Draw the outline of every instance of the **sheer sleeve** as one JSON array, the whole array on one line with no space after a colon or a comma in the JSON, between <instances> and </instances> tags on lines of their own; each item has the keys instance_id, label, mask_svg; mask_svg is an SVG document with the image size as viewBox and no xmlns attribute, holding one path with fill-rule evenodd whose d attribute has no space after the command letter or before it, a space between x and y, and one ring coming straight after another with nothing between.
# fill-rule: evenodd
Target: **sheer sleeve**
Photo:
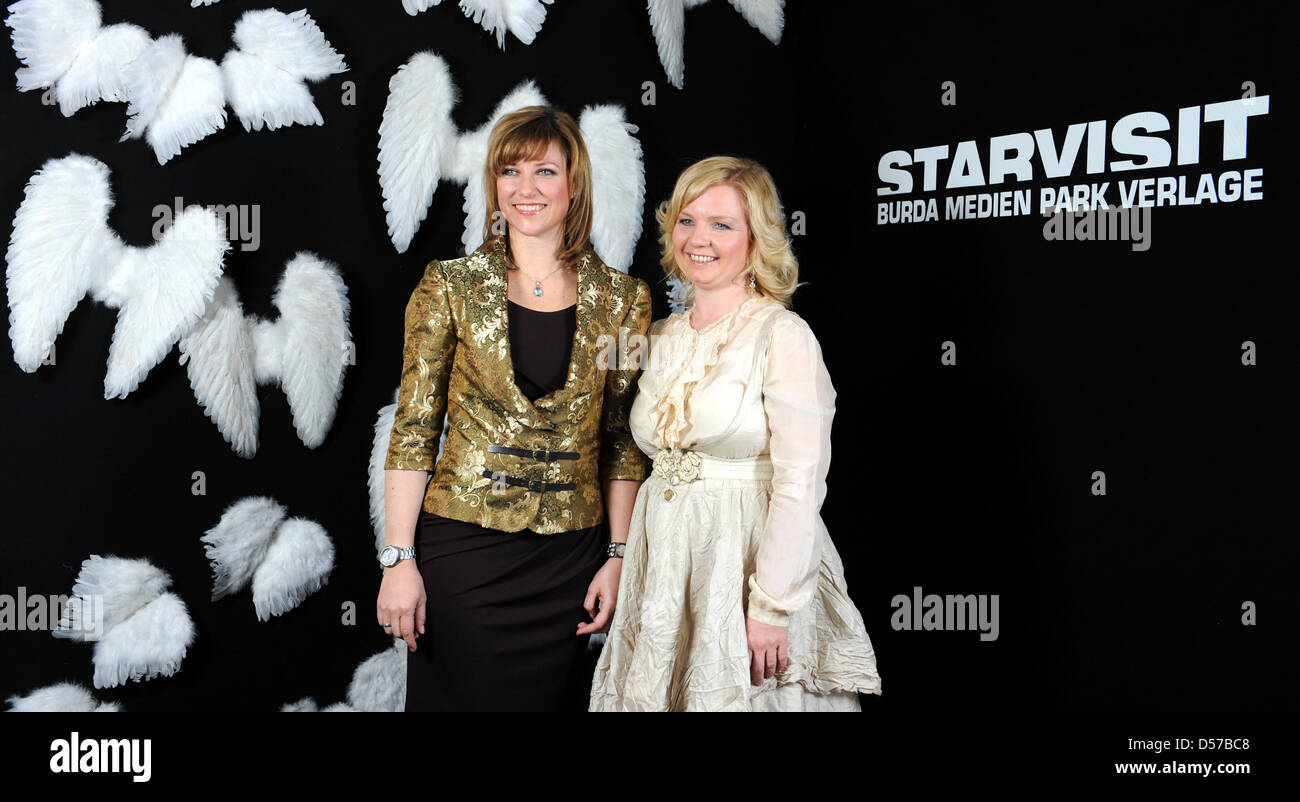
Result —
<instances>
[{"instance_id":1,"label":"sheer sleeve","mask_svg":"<svg viewBox=\"0 0 1300 802\"><path fill-rule=\"evenodd\" d=\"M412 293L405 312L405 336L400 390L385 463L386 470L434 470L447 402L448 383L455 354L457 339L445 285L439 263L435 261L427 265L424 277Z\"/></svg>"},{"instance_id":2,"label":"sheer sleeve","mask_svg":"<svg viewBox=\"0 0 1300 802\"><path fill-rule=\"evenodd\" d=\"M772 329L763 388L763 403L770 435L769 449L774 471L768 515L757 554L755 572L749 578L748 616L771 625L788 626L791 615L808 601L818 581L821 560L820 509L825 496L831 449L830 431L834 412L835 391L825 366L819 344L807 323L792 313L783 313Z\"/></svg>"}]
</instances>

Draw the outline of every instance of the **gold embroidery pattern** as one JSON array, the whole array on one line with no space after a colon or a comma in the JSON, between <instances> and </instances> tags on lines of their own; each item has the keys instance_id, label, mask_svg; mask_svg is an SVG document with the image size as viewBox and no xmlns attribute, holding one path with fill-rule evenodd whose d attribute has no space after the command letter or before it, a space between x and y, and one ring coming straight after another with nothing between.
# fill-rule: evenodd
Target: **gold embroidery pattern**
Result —
<instances>
[{"instance_id":1,"label":"gold embroidery pattern","mask_svg":"<svg viewBox=\"0 0 1300 802\"><path fill-rule=\"evenodd\" d=\"M403 470L432 470L444 412L448 388L445 365L449 365L454 357L456 345L454 323L445 302L445 284L435 262L426 267L425 276L408 302L405 313L406 335L403 351L403 365L396 417L399 424L393 427L386 467Z\"/></svg>"},{"instance_id":2,"label":"gold embroidery pattern","mask_svg":"<svg viewBox=\"0 0 1300 802\"><path fill-rule=\"evenodd\" d=\"M589 250L579 261L577 321L566 386L531 403L514 384L509 350L505 248L502 238L494 236L469 257L430 263L407 305L401 389L385 464L386 469L433 471L422 505L427 512L506 531L530 529L545 535L592 526L604 520L603 481L610 479L644 480L650 471L649 461L635 444L627 425L639 373L626 353L606 371L597 366L599 354L610 336L621 344L650 328L650 295L647 283L607 267ZM481 476L484 470L530 480L576 483L576 490L536 492ZM580 459L547 462L486 451L493 444L532 450L577 451ZM434 465L445 411L449 432L442 458Z\"/></svg>"}]
</instances>

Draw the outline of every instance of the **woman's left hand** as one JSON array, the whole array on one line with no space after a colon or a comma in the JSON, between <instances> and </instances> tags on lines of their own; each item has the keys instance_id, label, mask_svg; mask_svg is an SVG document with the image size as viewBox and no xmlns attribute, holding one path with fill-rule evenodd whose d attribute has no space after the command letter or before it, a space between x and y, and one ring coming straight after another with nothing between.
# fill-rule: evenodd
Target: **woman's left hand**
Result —
<instances>
[{"instance_id":1,"label":"woman's left hand","mask_svg":"<svg viewBox=\"0 0 1300 802\"><path fill-rule=\"evenodd\" d=\"M589 623L579 622L576 634L581 635L607 632L613 615L617 599L622 563L622 559L615 557L609 559L592 580L584 603L584 607L593 620Z\"/></svg>"},{"instance_id":2,"label":"woman's left hand","mask_svg":"<svg viewBox=\"0 0 1300 802\"><path fill-rule=\"evenodd\" d=\"M772 677L779 671L784 670L788 664L788 645L787 641L788 627L770 625L746 616L746 624L748 645L751 663L751 680L754 686L761 686L764 679Z\"/></svg>"}]
</instances>

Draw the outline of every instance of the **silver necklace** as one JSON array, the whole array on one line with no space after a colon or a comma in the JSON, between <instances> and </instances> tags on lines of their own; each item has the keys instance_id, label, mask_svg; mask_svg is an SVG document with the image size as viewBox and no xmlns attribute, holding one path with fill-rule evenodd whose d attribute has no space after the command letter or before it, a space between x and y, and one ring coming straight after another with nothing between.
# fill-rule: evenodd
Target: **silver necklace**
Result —
<instances>
[{"instance_id":1,"label":"silver necklace","mask_svg":"<svg viewBox=\"0 0 1300 802\"><path fill-rule=\"evenodd\" d=\"M541 279L539 280L520 266L514 263L512 258L508 258L508 263L512 266L518 269L534 281L533 295L539 297L543 296L542 281L544 281L564 267L564 263L562 263Z\"/></svg>"}]
</instances>

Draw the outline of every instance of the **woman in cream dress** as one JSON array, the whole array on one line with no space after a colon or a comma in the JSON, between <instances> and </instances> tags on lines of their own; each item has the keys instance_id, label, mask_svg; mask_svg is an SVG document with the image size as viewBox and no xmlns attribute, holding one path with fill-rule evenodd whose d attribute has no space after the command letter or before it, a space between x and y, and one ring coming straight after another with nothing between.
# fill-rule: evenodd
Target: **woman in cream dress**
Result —
<instances>
[{"instance_id":1,"label":"woman in cream dress","mask_svg":"<svg viewBox=\"0 0 1300 802\"><path fill-rule=\"evenodd\" d=\"M678 180L672 199L658 209L665 270L691 286L694 305L652 325L648 357L630 415L630 428L639 447L653 459L653 473L640 487L633 510L616 609L593 681L590 710L860 710L857 694L881 692L873 650L860 614L847 595L842 564L819 514L825 494L835 393L812 330L786 306L797 283L797 265L785 235L780 204L769 173L754 161L716 156L689 167Z\"/></svg>"}]
</instances>

